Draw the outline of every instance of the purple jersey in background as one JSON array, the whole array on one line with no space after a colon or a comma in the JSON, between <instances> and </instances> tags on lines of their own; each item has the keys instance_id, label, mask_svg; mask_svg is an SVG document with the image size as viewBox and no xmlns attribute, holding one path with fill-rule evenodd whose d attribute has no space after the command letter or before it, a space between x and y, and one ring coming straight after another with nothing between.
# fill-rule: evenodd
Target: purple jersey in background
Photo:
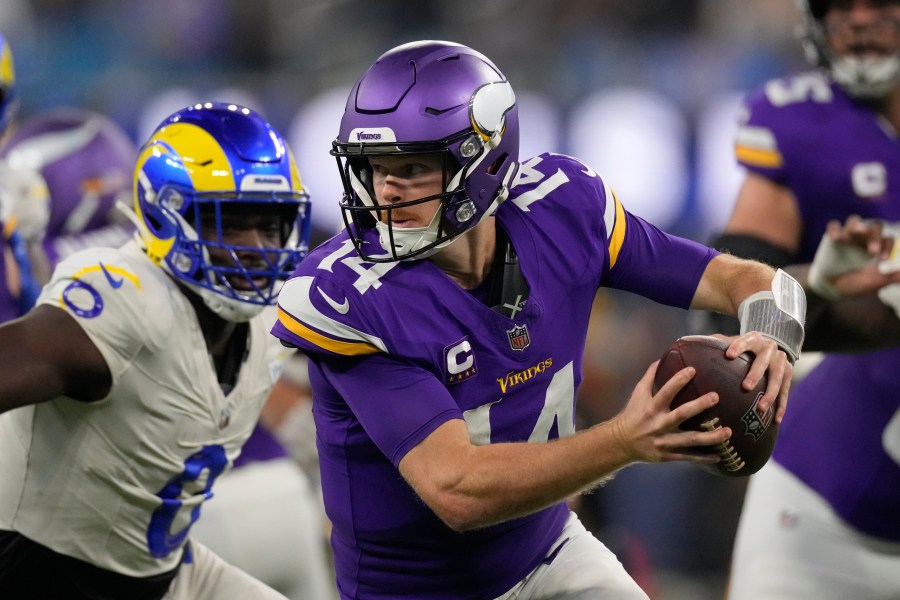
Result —
<instances>
[{"instance_id":1,"label":"purple jersey in background","mask_svg":"<svg viewBox=\"0 0 900 600\"><path fill-rule=\"evenodd\" d=\"M596 173L573 158L546 153L521 164L508 199L497 209L497 221L511 239L530 290L527 301L514 301L514 319L491 310L429 261L378 263L362 262L345 231L317 248L302 263L279 297L279 320L272 333L309 355L325 506L333 525L332 539L339 588L346 597L479 599L504 593L538 565L560 533L569 511L564 502L525 517L463 534L451 531L417 496L396 469L404 455L448 419L464 419L474 444L529 441L542 442L574 433L574 396L582 377L582 358L591 305L598 286L629 290L673 306L687 307L714 250L664 233L626 211ZM376 234L366 241L379 248Z\"/></svg>"},{"instance_id":2,"label":"purple jersey in background","mask_svg":"<svg viewBox=\"0 0 900 600\"><path fill-rule=\"evenodd\" d=\"M798 262L811 262L829 219L843 220L851 214L893 221L900 221L900 141L894 131L870 109L853 102L839 86L832 84L820 73L811 73L773 81L748 97L737 141L737 158L744 167L789 187L797 200L804 224ZM884 450L883 431L893 419L900 419L900 348L855 355L830 354L805 378L792 386L790 407L781 428L773 458L822 495L842 518L865 533L900 542L900 465Z\"/></svg>"},{"instance_id":3,"label":"purple jersey in background","mask_svg":"<svg viewBox=\"0 0 900 600\"><path fill-rule=\"evenodd\" d=\"M44 240L44 247L52 266L73 252L88 247L117 247L130 237L133 228L114 206L119 199L131 206L132 174L137 152L136 146L120 126L104 115L83 109L63 108L39 114L24 121L17 127L0 155L11 167L28 169L43 176L50 199L50 217Z\"/></svg>"},{"instance_id":4,"label":"purple jersey in background","mask_svg":"<svg viewBox=\"0 0 900 600\"><path fill-rule=\"evenodd\" d=\"M274 435L261 425L258 422L253 431L241 449L241 454L235 459L233 465L235 469L251 463L264 461L288 457L288 453L284 446L276 439Z\"/></svg>"}]
</instances>

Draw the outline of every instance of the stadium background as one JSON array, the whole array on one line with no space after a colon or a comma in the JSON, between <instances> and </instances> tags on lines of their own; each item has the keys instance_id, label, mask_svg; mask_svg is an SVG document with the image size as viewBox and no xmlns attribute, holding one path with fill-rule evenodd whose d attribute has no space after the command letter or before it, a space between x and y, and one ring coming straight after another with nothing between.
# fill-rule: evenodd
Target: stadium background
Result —
<instances>
[{"instance_id":1,"label":"stadium background","mask_svg":"<svg viewBox=\"0 0 900 600\"><path fill-rule=\"evenodd\" d=\"M169 112L201 100L231 101L258 109L288 137L313 198L315 224L321 237L338 228L340 186L330 148L350 85L375 57L397 44L425 37L462 42L487 54L510 79L519 96L524 158L548 150L581 157L612 184L627 209L685 237L704 240L725 222L741 177L730 151L739 95L768 79L806 67L796 35L799 18L792 0L560 0L14 0L0 2L0 30L8 37L15 58L21 118L55 106L83 106L108 114L140 142ZM719 479L683 464L629 467L600 491L575 501L585 520L617 554L655 600L720 598L745 482ZM646 367L688 324L683 312L660 308L631 296L600 292L586 354L585 381L579 397L579 417L585 425L614 415Z\"/></svg>"}]
</instances>

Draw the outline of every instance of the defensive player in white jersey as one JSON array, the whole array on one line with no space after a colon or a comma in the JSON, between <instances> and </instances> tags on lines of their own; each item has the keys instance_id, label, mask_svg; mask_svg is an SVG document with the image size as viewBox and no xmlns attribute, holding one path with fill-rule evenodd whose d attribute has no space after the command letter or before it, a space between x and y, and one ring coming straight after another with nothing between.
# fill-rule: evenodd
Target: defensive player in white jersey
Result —
<instances>
[{"instance_id":1,"label":"defensive player in white jersey","mask_svg":"<svg viewBox=\"0 0 900 600\"><path fill-rule=\"evenodd\" d=\"M14 598L240 599L284 597L221 560L201 544L191 543L189 534L216 479L231 464L251 432L278 371L283 350L268 333L262 310L273 303L277 288L305 252L309 225L308 199L285 140L257 113L241 106L208 103L181 110L164 121L142 147L135 167L133 216L140 236L118 249L88 249L61 262L32 312L0 327L0 551L0 591Z\"/></svg>"},{"instance_id":2,"label":"defensive player in white jersey","mask_svg":"<svg viewBox=\"0 0 900 600\"><path fill-rule=\"evenodd\" d=\"M291 600L332 600L336 595L326 537L327 526L318 483L318 464L314 465L315 477L302 467L301 457L293 453L295 447L310 447L315 458L315 431L307 429L296 432L295 440L285 437L284 420L293 423L304 411L293 407L302 400L303 356L283 347L288 357L260 415L260 422L243 446L233 468L217 479L214 498L203 506L203 518L194 523L191 533L193 539L204 544L222 558L275 589ZM271 323L275 320L274 309L266 309Z\"/></svg>"},{"instance_id":3,"label":"defensive player in white jersey","mask_svg":"<svg viewBox=\"0 0 900 600\"><path fill-rule=\"evenodd\" d=\"M325 507L330 517L338 587L342 599L503 599L647 598L612 553L583 527L564 501L635 461L704 460L687 448L724 442L732 432L727 428L703 433L679 431L679 422L717 401L711 393L670 412L671 398L691 377L691 369L682 370L654 396L650 390L656 366L649 367L620 416L576 434L573 414L591 308L598 286L616 287L673 305L745 314L746 333L731 340L730 356L749 350L756 354L747 385L769 370L769 387L758 407L783 415L791 371L786 353L798 354L806 303L795 283L762 264L733 258L661 231L626 211L604 179L575 158L548 153L519 162L517 103L511 84L488 58L466 46L437 40L403 44L379 57L351 90L334 149L346 190L342 205L348 229L313 250L280 292L276 336L308 354ZM773 277L796 295L772 293ZM770 328L774 322L785 328L780 336Z\"/></svg>"}]
</instances>

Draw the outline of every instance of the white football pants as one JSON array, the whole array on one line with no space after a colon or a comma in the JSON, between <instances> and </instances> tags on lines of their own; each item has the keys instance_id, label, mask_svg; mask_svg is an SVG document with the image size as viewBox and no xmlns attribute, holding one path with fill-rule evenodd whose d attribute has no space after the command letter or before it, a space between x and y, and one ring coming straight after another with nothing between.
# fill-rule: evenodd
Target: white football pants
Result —
<instances>
[{"instance_id":1,"label":"white football pants","mask_svg":"<svg viewBox=\"0 0 900 600\"><path fill-rule=\"evenodd\" d=\"M552 546L548 558L549 564L542 563L509 591L495 600L648 600L648 597L626 571L623 565L609 549L586 530L574 513L570 513L568 520L560 536Z\"/></svg>"},{"instance_id":2,"label":"white football pants","mask_svg":"<svg viewBox=\"0 0 900 600\"><path fill-rule=\"evenodd\" d=\"M900 599L900 543L891 543L859 533L840 519L820 496L777 463L771 461L751 478L740 519L732 561L728 600L895 600Z\"/></svg>"}]
</instances>

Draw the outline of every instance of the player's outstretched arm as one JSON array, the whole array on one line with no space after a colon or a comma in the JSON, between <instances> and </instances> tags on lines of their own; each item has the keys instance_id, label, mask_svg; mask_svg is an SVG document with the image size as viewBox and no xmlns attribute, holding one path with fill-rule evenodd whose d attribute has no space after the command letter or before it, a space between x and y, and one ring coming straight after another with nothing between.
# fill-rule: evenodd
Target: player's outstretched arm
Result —
<instances>
[{"instance_id":1,"label":"player's outstretched arm","mask_svg":"<svg viewBox=\"0 0 900 600\"><path fill-rule=\"evenodd\" d=\"M97 400L105 396L111 384L111 377L104 358L85 332L68 313L61 309L47 305L39 305L23 317L0 325L0 413L17 407L42 402L64 395L83 401Z\"/></svg>"},{"instance_id":2,"label":"player's outstretched arm","mask_svg":"<svg viewBox=\"0 0 900 600\"><path fill-rule=\"evenodd\" d=\"M463 531L478 528L533 513L600 483L625 466L637 462L659 462L679 460L714 463L718 457L690 453L686 448L723 443L732 433L727 427L711 432L680 431L679 424L716 403L719 398L712 392L672 410L668 409L672 400L694 374L692 367L680 371L654 396L651 391L657 363L653 363L637 385L623 411L611 420L570 436L545 443L502 443L476 446L471 443L463 420L451 420L440 426L409 452L399 463L400 472L431 509L454 530Z\"/></svg>"}]
</instances>

